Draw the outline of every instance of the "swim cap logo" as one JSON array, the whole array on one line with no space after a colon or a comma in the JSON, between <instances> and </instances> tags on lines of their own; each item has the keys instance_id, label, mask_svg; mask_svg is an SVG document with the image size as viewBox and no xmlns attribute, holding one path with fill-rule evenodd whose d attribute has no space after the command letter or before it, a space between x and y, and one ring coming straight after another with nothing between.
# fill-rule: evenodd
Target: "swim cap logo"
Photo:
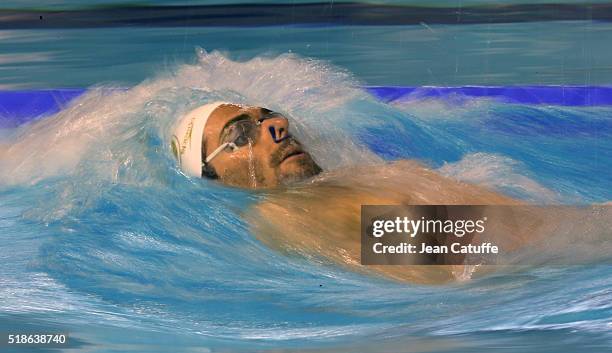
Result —
<instances>
[{"instance_id":1,"label":"swim cap logo","mask_svg":"<svg viewBox=\"0 0 612 353\"><path fill-rule=\"evenodd\" d=\"M191 148L191 140L194 123L195 117L190 120L190 121L184 134L182 144L176 135L172 136L171 148L173 154L178 161L180 166L182 163L182 156L184 153L188 144Z\"/></svg>"},{"instance_id":2,"label":"swim cap logo","mask_svg":"<svg viewBox=\"0 0 612 353\"><path fill-rule=\"evenodd\" d=\"M188 125L184 136L182 145L180 146L182 147L180 151L181 155L183 154L185 149L187 145L188 142L191 149L191 141L192 133L195 117L192 117Z\"/></svg>"}]
</instances>

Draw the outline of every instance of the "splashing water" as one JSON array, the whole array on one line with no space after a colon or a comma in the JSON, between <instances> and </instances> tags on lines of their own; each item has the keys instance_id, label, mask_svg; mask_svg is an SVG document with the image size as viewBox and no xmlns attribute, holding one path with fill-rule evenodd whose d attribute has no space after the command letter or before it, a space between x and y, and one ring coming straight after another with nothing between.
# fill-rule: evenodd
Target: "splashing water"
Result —
<instances>
[{"instance_id":1,"label":"splashing water","mask_svg":"<svg viewBox=\"0 0 612 353\"><path fill-rule=\"evenodd\" d=\"M167 145L175 118L199 105L218 100L266 107L287 114L293 131L324 169L330 170L403 158L416 158L448 176L488 186L523 199L540 202L602 202L611 199L612 108L529 107L484 101L415 100L385 105L366 94L350 74L323 62L292 56L260 57L244 62L231 61L220 53L199 51L195 63L178 67L129 89L97 86L55 115L0 134L2 149L0 163L0 227L6 239L0 253L6 265L0 269L0 325L66 329L78 344L101 345L115 351L155 351L150 345L187 351L204 347L243 350L280 348L287 349L350 347L358 343L361 351L391 350L469 351L476 347L492 347L517 339L534 344L543 340L565 351L577 350L586 343L609 347L612 304L610 267L604 264L570 268L542 268L523 273L501 274L455 286L429 287L400 284L347 271L330 263L286 256L270 250L255 239L239 214L262 197L259 193L219 186L215 181L190 179L180 173ZM564 335L572 331L571 341Z\"/></svg>"},{"instance_id":2,"label":"splashing water","mask_svg":"<svg viewBox=\"0 0 612 353\"><path fill-rule=\"evenodd\" d=\"M255 163L253 153L252 143L250 139L249 139L248 143L249 161L249 174L251 181L251 187L253 188L257 188L257 178L255 172Z\"/></svg>"}]
</instances>

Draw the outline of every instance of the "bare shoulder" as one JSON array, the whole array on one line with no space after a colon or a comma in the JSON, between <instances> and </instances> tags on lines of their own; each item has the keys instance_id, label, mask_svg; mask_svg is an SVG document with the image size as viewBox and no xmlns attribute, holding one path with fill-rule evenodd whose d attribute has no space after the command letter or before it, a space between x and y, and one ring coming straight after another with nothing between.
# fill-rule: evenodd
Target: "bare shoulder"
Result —
<instances>
[{"instance_id":1,"label":"bare shoulder","mask_svg":"<svg viewBox=\"0 0 612 353\"><path fill-rule=\"evenodd\" d=\"M364 166L329 172L308 183L270 192L257 204L247 211L246 218L254 235L265 244L282 252L298 253L309 258L327 259L353 268L359 271L366 271L360 264L360 221L362 205L386 205L401 204L405 205L444 204L510 204L516 201L483 188L458 182L444 177L415 161L399 161L377 165ZM450 281L453 277L454 267L425 267L385 266L381 267L368 267L366 272L373 271L395 279L426 283Z\"/></svg>"},{"instance_id":2,"label":"bare shoulder","mask_svg":"<svg viewBox=\"0 0 612 353\"><path fill-rule=\"evenodd\" d=\"M408 160L401 160L382 164L353 167L327 173L309 183L271 192L258 204L253 207L255 211L264 215L294 212L298 212L329 217L331 213L345 215L349 212L359 212L361 205L412 204L416 205L433 204L517 204L521 202L483 187L462 182L445 177L428 168L419 162Z\"/></svg>"},{"instance_id":3,"label":"bare shoulder","mask_svg":"<svg viewBox=\"0 0 612 353\"><path fill-rule=\"evenodd\" d=\"M399 202L405 204L516 204L521 202L482 186L467 183L441 175L420 162L412 160L399 160L376 165L361 166L331 173L327 177L322 183L341 185L349 192L359 195L373 195L379 198L394 200L388 204Z\"/></svg>"}]
</instances>

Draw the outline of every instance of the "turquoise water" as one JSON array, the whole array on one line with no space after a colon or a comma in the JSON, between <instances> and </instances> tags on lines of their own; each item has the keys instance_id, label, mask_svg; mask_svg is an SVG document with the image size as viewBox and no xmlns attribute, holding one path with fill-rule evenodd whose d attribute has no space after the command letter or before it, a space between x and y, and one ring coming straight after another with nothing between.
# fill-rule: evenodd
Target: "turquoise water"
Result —
<instances>
[{"instance_id":1,"label":"turquoise water","mask_svg":"<svg viewBox=\"0 0 612 353\"><path fill-rule=\"evenodd\" d=\"M325 169L407 158L419 159L442 174L483 185L532 202L582 204L612 200L612 108L515 105L458 96L442 99L416 99L383 104L358 87L363 84L403 85L514 84L610 84L609 23L544 23L463 26L226 28L47 30L0 31L1 86L5 88L78 87L107 84L75 100L60 113L19 128L0 130L0 148L11 151L0 158L0 260L0 333L17 330L69 332L74 351L101 352L248 352L262 350L332 352L607 352L612 345L611 237L592 240L580 251L584 266L543 266L446 286L422 286L397 283L348 271L335 265L277 253L258 242L240 215L266 194L225 188L207 180L189 180L179 173L167 147L168 131L176 116L203 102L220 99L268 106L288 114L297 133ZM567 234L565 240L588 241L590 234ZM108 92L115 85L133 89Z\"/></svg>"},{"instance_id":2,"label":"turquoise water","mask_svg":"<svg viewBox=\"0 0 612 353\"><path fill-rule=\"evenodd\" d=\"M0 30L0 89L35 88L86 87L104 82L133 85L182 63L193 62L194 46L226 52L231 59L244 60L262 56L273 56L289 52L330 62L351 72L365 85L404 86L432 85L440 86L475 85L609 85L612 80L612 50L608 44L612 35L612 24L580 21L561 22L467 25L463 26L423 24L418 26L296 26L245 28L116 28L29 30Z\"/></svg>"}]
</instances>

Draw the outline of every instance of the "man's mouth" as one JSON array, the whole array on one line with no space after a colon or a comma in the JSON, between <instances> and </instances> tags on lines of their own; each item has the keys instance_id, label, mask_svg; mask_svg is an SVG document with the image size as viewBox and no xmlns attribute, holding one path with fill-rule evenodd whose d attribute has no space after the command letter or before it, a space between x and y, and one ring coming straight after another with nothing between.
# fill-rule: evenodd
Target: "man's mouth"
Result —
<instances>
[{"instance_id":1,"label":"man's mouth","mask_svg":"<svg viewBox=\"0 0 612 353\"><path fill-rule=\"evenodd\" d=\"M290 160L297 158L304 155L304 151L299 148L289 148L284 154L281 160L281 163Z\"/></svg>"},{"instance_id":2,"label":"man's mouth","mask_svg":"<svg viewBox=\"0 0 612 353\"><path fill-rule=\"evenodd\" d=\"M289 138L282 142L278 149L274 152L271 158L271 166L275 167L286 161L289 161L302 158L302 157L307 155L307 154L296 140Z\"/></svg>"}]
</instances>

